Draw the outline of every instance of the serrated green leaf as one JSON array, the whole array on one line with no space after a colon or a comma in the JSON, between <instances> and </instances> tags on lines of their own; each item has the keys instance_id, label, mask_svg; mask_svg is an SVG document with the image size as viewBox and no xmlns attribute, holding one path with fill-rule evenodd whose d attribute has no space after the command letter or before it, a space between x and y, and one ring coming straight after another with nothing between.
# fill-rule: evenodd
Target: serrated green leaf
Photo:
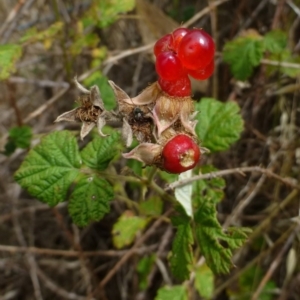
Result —
<instances>
[{"instance_id":1,"label":"serrated green leaf","mask_svg":"<svg viewBox=\"0 0 300 300\"><path fill-rule=\"evenodd\" d=\"M29 153L18 170L15 174L15 180L33 196L46 203L53 206L62 201L66 200L67 192L71 184L79 174L79 169L81 165L81 160L76 139L72 134L67 131L62 131L60 132L54 132L43 138L40 144L33 148Z\"/></svg>"},{"instance_id":2,"label":"serrated green leaf","mask_svg":"<svg viewBox=\"0 0 300 300\"><path fill-rule=\"evenodd\" d=\"M170 287L167 286L159 289L158 292L157 297L156 295L155 300L188 300L188 294L185 286L181 285L179 285Z\"/></svg>"},{"instance_id":3,"label":"serrated green leaf","mask_svg":"<svg viewBox=\"0 0 300 300\"><path fill-rule=\"evenodd\" d=\"M223 61L229 63L231 71L235 78L241 80L245 80L251 76L253 71L254 67L258 66L263 56L264 46L263 42L260 36L251 34L246 36L239 37L232 41L226 43L223 52Z\"/></svg>"},{"instance_id":4,"label":"serrated green leaf","mask_svg":"<svg viewBox=\"0 0 300 300\"><path fill-rule=\"evenodd\" d=\"M216 210L215 203L209 201L203 202L194 215L196 236L202 253L206 260L207 265L209 266L214 273L228 273L232 264L231 260L232 256L232 251L242 245L246 239L247 235L246 236L247 229L243 235L241 232L242 230L237 233L233 233L230 228L228 235L224 232L216 217Z\"/></svg>"},{"instance_id":5,"label":"serrated green leaf","mask_svg":"<svg viewBox=\"0 0 300 300\"><path fill-rule=\"evenodd\" d=\"M140 206L139 206L141 214L148 216L160 216L162 212L163 206L162 198L153 196L149 199L140 203Z\"/></svg>"},{"instance_id":6,"label":"serrated green leaf","mask_svg":"<svg viewBox=\"0 0 300 300\"><path fill-rule=\"evenodd\" d=\"M200 102L196 104L196 110L200 112L198 115L199 121L196 127L196 132L202 142L202 146L208 148L212 152L223 151L229 148L231 144L238 140L243 129L243 120L240 114L240 109L237 103L231 102L223 103L212 98L202 98Z\"/></svg>"},{"instance_id":7,"label":"serrated green leaf","mask_svg":"<svg viewBox=\"0 0 300 300\"><path fill-rule=\"evenodd\" d=\"M155 254L150 254L152 255L145 256L141 258L137 265L137 271L139 275L139 288L142 290L146 290L148 286L148 283L147 278L155 262L156 256Z\"/></svg>"},{"instance_id":8,"label":"serrated green leaf","mask_svg":"<svg viewBox=\"0 0 300 300\"><path fill-rule=\"evenodd\" d=\"M210 268L205 263L199 267L196 268L195 273L195 287L199 294L205 299L211 299L213 295L214 289L214 275Z\"/></svg>"},{"instance_id":9,"label":"serrated green leaf","mask_svg":"<svg viewBox=\"0 0 300 300\"><path fill-rule=\"evenodd\" d=\"M30 43L41 42L47 40L53 40L56 36L63 28L64 25L63 22L56 22L48 27L46 30L40 31L39 31L34 27L30 29L24 34L20 40L21 43Z\"/></svg>"},{"instance_id":10,"label":"serrated green leaf","mask_svg":"<svg viewBox=\"0 0 300 300\"><path fill-rule=\"evenodd\" d=\"M84 164L93 169L101 171L105 170L110 162L120 151L120 144L117 142L120 140L120 136L119 132L114 131L110 136L106 137L102 137L96 136L81 152L81 156Z\"/></svg>"},{"instance_id":11,"label":"serrated green leaf","mask_svg":"<svg viewBox=\"0 0 300 300\"><path fill-rule=\"evenodd\" d=\"M148 222L147 218L140 217L133 215L131 211L126 211L119 217L118 221L114 224L112 232L113 236L113 242L114 246L118 249L120 249L131 244L134 240L136 236L136 235L140 230L144 229Z\"/></svg>"},{"instance_id":12,"label":"serrated green leaf","mask_svg":"<svg viewBox=\"0 0 300 300\"><path fill-rule=\"evenodd\" d=\"M171 270L173 275L180 280L184 280L189 278L193 262L193 255L192 246L194 242L193 237L192 230L190 224L190 218L182 215L182 216L172 218L172 223L177 227L177 231L174 239L173 240L171 257L170 255L169 259Z\"/></svg>"},{"instance_id":13,"label":"serrated green leaf","mask_svg":"<svg viewBox=\"0 0 300 300\"><path fill-rule=\"evenodd\" d=\"M69 213L73 220L73 222L82 227L88 225L89 222L94 221L98 221L103 218L103 216L109 212L110 208L109 202L112 200L114 195L112 185L105 180L100 178L95 175L90 176L82 176L77 183L71 195L68 207Z\"/></svg>"},{"instance_id":14,"label":"serrated green leaf","mask_svg":"<svg viewBox=\"0 0 300 300\"><path fill-rule=\"evenodd\" d=\"M21 56L22 54L22 48L20 45L14 44L7 44L5 45L0 45L0 80L3 80L9 77L11 73L15 72L16 69L15 66L16 63Z\"/></svg>"},{"instance_id":15,"label":"serrated green leaf","mask_svg":"<svg viewBox=\"0 0 300 300\"><path fill-rule=\"evenodd\" d=\"M287 33L280 30L274 30L269 32L264 36L263 43L264 47L264 51L269 51L270 53L277 54L281 53L286 47L287 46L287 42L288 36L287 38Z\"/></svg>"},{"instance_id":16,"label":"serrated green leaf","mask_svg":"<svg viewBox=\"0 0 300 300\"><path fill-rule=\"evenodd\" d=\"M202 205L202 203L209 201L209 202L214 203L216 204L220 202L224 196L224 194L223 190L226 186L225 181L223 178L218 177L216 178L212 178L208 180L199 180L194 182L193 185L193 207L194 211L198 209L198 207ZM201 174L204 174L216 171L218 170L212 166L208 165L201 167Z\"/></svg>"}]
</instances>

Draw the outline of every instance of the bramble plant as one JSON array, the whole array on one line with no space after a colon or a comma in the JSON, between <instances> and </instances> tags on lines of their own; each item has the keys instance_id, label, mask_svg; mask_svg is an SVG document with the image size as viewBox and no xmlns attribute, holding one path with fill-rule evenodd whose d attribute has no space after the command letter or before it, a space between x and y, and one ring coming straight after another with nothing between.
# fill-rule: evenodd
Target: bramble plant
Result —
<instances>
[{"instance_id":1,"label":"bramble plant","mask_svg":"<svg viewBox=\"0 0 300 300\"><path fill-rule=\"evenodd\" d=\"M148 87L136 97L131 98L113 82L109 82L115 96L117 108L113 110L106 109L98 86L94 85L88 90L75 79L80 95L78 102L79 106L57 117L56 122L67 121L82 123L80 138L84 138L96 127L98 132L81 150L78 145L76 134L67 131L53 132L42 138L40 143L31 150L15 175L15 180L33 196L53 207L63 201L68 201L68 209L74 223L80 226L87 226L89 222L101 220L110 211L110 202L118 196L119 186L123 181L136 183L142 189L152 189L157 193L157 197L151 197L140 202L126 201L130 208L133 204L138 209L125 212L114 226L112 233L115 247L122 248L131 244L139 231L144 229L151 220L162 214L163 202L170 201L173 205L172 224L177 228L169 261L174 276L180 280L187 280L195 271L197 290L207 298L211 295L198 283L205 273L213 279L213 273L228 273L232 265L231 259L233 251L245 242L249 230L245 228L228 228L225 232L217 219L216 205L223 199L224 179L199 180L175 189L175 198L169 194L155 183L154 178L155 174L171 173L180 174L179 179L190 177L194 174L205 173L215 170L212 166L199 165L200 155L208 151L213 152L226 150L238 139L243 127L238 105L233 102L223 103L213 98L204 98L195 104L191 96L191 87L188 74L199 79L207 79L213 72L214 43L211 37L201 29L189 29L180 28L163 37L155 45L156 69L160 79ZM117 170L123 157L129 160L133 159L142 162L147 168L143 170L141 178L132 170L129 176L118 175ZM172 288L171 293L182 293L181 299L186 299L186 290L184 285ZM207 263L199 268L197 264L201 253ZM121 125L121 131L104 126L117 123ZM168 290L161 289L156 299L166 299L164 295ZM121 156L120 152L133 145L137 145Z\"/></svg>"}]
</instances>

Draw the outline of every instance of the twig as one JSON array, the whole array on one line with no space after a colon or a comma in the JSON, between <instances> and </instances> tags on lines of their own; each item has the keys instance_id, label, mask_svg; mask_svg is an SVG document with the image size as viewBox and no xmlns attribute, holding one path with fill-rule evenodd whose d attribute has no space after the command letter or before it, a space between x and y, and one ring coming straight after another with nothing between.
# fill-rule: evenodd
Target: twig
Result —
<instances>
[{"instance_id":1,"label":"twig","mask_svg":"<svg viewBox=\"0 0 300 300\"><path fill-rule=\"evenodd\" d=\"M146 231L144 235L139 238L132 247L118 262L106 275L102 281L100 282L99 287L102 289L110 280L115 274L130 257L134 254L135 250L136 249L141 245L151 236L164 220L165 218L169 216L172 211L173 210L169 210L162 216L155 221L150 228Z\"/></svg>"},{"instance_id":2,"label":"twig","mask_svg":"<svg viewBox=\"0 0 300 300\"><path fill-rule=\"evenodd\" d=\"M263 65L264 64L275 66L290 68L300 69L300 64L287 62L281 61L276 61L267 59L263 59L260 61Z\"/></svg>"},{"instance_id":3,"label":"twig","mask_svg":"<svg viewBox=\"0 0 300 300\"><path fill-rule=\"evenodd\" d=\"M37 271L38 275L44 283L45 286L54 293L61 297L61 298L73 300L86 300L87 298L83 296L80 296L72 292L69 292L59 286L46 275L41 269L37 267Z\"/></svg>"},{"instance_id":4,"label":"twig","mask_svg":"<svg viewBox=\"0 0 300 300\"><path fill-rule=\"evenodd\" d=\"M219 171L199 175L186 179L177 181L171 184L165 188L165 191L172 190L175 188L189 184L195 181L206 179L210 179L218 177L223 177L227 175L236 174L234 173L242 174L252 172L257 172L265 174L268 176L280 181L285 184L289 186L298 190L300 190L300 185L293 182L290 179L284 178L274 173L270 170L257 166L252 166L254 167L248 167L236 168Z\"/></svg>"},{"instance_id":5,"label":"twig","mask_svg":"<svg viewBox=\"0 0 300 300\"><path fill-rule=\"evenodd\" d=\"M24 123L26 123L35 118L41 114L50 107L62 96L68 91L69 87L61 90L55 95L51 98L44 104L31 113L24 119Z\"/></svg>"},{"instance_id":6,"label":"twig","mask_svg":"<svg viewBox=\"0 0 300 300\"><path fill-rule=\"evenodd\" d=\"M56 87L65 88L69 88L70 84L67 82L61 81L57 82L49 80L45 80L31 79L21 77L11 76L8 80L9 83L26 84L31 84L35 85L40 88L49 87L58 88Z\"/></svg>"},{"instance_id":7,"label":"twig","mask_svg":"<svg viewBox=\"0 0 300 300\"><path fill-rule=\"evenodd\" d=\"M211 10L220 5L224 3L230 1L228 0L221 0L213 2L211 4L196 14L190 19L181 26L182 27L188 27L194 23L199 19L210 12Z\"/></svg>"},{"instance_id":8,"label":"twig","mask_svg":"<svg viewBox=\"0 0 300 300\"><path fill-rule=\"evenodd\" d=\"M278 26L279 21L283 10L284 6L286 0L278 0L277 3L277 5L275 13L271 27L272 30L276 29Z\"/></svg>"},{"instance_id":9,"label":"twig","mask_svg":"<svg viewBox=\"0 0 300 300\"><path fill-rule=\"evenodd\" d=\"M252 297L251 300L255 300L259 299L259 297L263 289L272 275L275 271L282 259L285 252L287 251L291 244L294 238L295 232L298 229L300 228L299 225L293 232L288 239L285 244L282 248L278 254L272 262L267 272L263 278L262 279L258 287Z\"/></svg>"},{"instance_id":10,"label":"twig","mask_svg":"<svg viewBox=\"0 0 300 300\"><path fill-rule=\"evenodd\" d=\"M228 228L229 225L236 221L237 217L241 214L245 207L249 205L252 200L256 195L264 183L267 177L266 173L265 175L264 173L260 178L255 187L247 197L241 201L239 203L234 209L230 215L226 220L223 225L223 229Z\"/></svg>"},{"instance_id":11,"label":"twig","mask_svg":"<svg viewBox=\"0 0 300 300\"><path fill-rule=\"evenodd\" d=\"M77 257L80 255L79 251L69 250L63 250L43 248L33 247L28 247L8 245L0 245L0 252L8 252L12 254L19 253L30 253L38 255L56 256L71 257ZM95 251L83 251L84 256L87 257L101 256L108 257L120 257L126 254L129 250L118 250L120 251L112 250L99 250ZM142 247L134 249L134 253L141 254L147 253L153 250L152 247Z\"/></svg>"},{"instance_id":12,"label":"twig","mask_svg":"<svg viewBox=\"0 0 300 300\"><path fill-rule=\"evenodd\" d=\"M241 275L257 263L262 259L267 256L269 256L271 251L276 248L281 244L286 241L286 240L290 235L298 226L298 224L294 223L286 232L279 237L273 245L272 248L270 248L262 252L248 263L243 269L241 269L231 277L215 289L214 294L212 298L214 299L223 290L228 286L235 282Z\"/></svg>"}]
</instances>

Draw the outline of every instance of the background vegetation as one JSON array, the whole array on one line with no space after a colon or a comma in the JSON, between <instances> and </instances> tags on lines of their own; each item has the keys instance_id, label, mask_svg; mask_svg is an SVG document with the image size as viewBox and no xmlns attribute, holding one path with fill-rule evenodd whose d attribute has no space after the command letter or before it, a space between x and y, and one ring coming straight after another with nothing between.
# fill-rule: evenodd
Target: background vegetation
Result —
<instances>
[{"instance_id":1,"label":"background vegetation","mask_svg":"<svg viewBox=\"0 0 300 300\"><path fill-rule=\"evenodd\" d=\"M0 121L0 164L0 299L236 299L300 299L299 234L299 187L300 147L299 142L300 0L254 1L239 0L193 1L162 0L158 1L103 1L18 0L0 2L0 79ZM234 266L226 275L214 275L200 257L198 267L190 277L183 282L173 277L167 259L175 236L174 223L189 243L188 232L176 222L171 223L168 217L172 208L168 202L163 202L150 191L151 205L143 204L142 209L153 215L150 224L139 220L129 228L121 226L132 215L134 202L141 202L147 192L131 182L116 187L126 196L111 201L111 211L100 221L81 229L73 224L64 202L53 208L36 200L15 182L14 175L31 147L40 142L40 138L48 133L65 129L78 133L80 124L61 123L52 124L58 115L73 108L78 94L73 82L75 74L85 86L98 85L107 108L114 107L113 93L107 84L107 79L113 80L132 97L156 79L151 49L154 41L183 23L189 27L202 27L213 36L217 46L215 74L207 81L193 82L194 100L212 97L230 105L239 104L244 122L244 130L240 139L227 151L213 153L202 158L202 165L211 165L223 171L225 181L218 179L212 183L218 190L226 186L222 200L218 205L218 219L224 228L245 226L253 229L246 244L233 255ZM131 169L146 177L149 171L136 163L121 160L119 167L125 177L131 175ZM175 179L163 174L155 180L161 186ZM209 189L199 181L198 191ZM128 229L127 234L118 236L123 228ZM205 146L211 149L217 142ZM224 112L224 119L231 115ZM176 248L181 249L179 240Z\"/></svg>"}]
</instances>

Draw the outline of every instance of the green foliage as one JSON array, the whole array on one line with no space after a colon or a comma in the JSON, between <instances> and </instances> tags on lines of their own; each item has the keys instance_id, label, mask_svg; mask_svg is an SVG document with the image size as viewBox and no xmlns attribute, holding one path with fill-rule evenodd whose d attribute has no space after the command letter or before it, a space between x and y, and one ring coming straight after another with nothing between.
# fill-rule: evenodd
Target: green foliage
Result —
<instances>
[{"instance_id":1,"label":"green foliage","mask_svg":"<svg viewBox=\"0 0 300 300\"><path fill-rule=\"evenodd\" d=\"M227 150L231 144L238 140L243 129L243 120L239 112L240 108L236 103L232 102L223 103L212 98L202 98L200 102L196 104L196 110L200 112L198 115L199 121L196 127L196 132L202 142L202 146L207 147L212 152Z\"/></svg>"},{"instance_id":2,"label":"green foliage","mask_svg":"<svg viewBox=\"0 0 300 300\"><path fill-rule=\"evenodd\" d=\"M139 275L139 287L141 290L145 290L148 286L148 283L147 278L155 262L156 257L155 254L151 254L153 255L150 255L142 257L138 263L137 267L137 271Z\"/></svg>"},{"instance_id":3,"label":"green foliage","mask_svg":"<svg viewBox=\"0 0 300 300\"><path fill-rule=\"evenodd\" d=\"M230 295L231 295L230 299L233 300L237 299L242 300L246 300L250 298L253 294L253 293L257 288L263 278L263 270L258 266L256 267L252 267L242 273L238 280L238 289L230 291ZM273 291L277 288L275 282L270 279L265 285L260 293L259 300L269 300L273 299L274 295Z\"/></svg>"},{"instance_id":4,"label":"green foliage","mask_svg":"<svg viewBox=\"0 0 300 300\"><path fill-rule=\"evenodd\" d=\"M139 217L134 215L129 211L125 211L119 218L117 222L114 224L112 232L113 236L113 242L115 247L119 249L120 249L131 244L134 240L137 234L140 230L144 229L148 222L147 218Z\"/></svg>"},{"instance_id":5,"label":"green foliage","mask_svg":"<svg viewBox=\"0 0 300 300\"><path fill-rule=\"evenodd\" d=\"M105 170L110 162L120 151L120 145L118 142L120 139L120 133L115 131L109 136L105 138L102 138L98 136L93 139L82 151L81 154L83 162L85 165L92 169L95 169L101 171Z\"/></svg>"},{"instance_id":6,"label":"green foliage","mask_svg":"<svg viewBox=\"0 0 300 300\"><path fill-rule=\"evenodd\" d=\"M33 148L29 153L15 175L15 180L33 196L46 203L53 206L60 202L67 200L67 193L72 183L77 182L70 196L69 212L76 224L80 226L86 226L89 222L100 220L109 210L109 203L113 196L113 190L111 184L104 179L100 178L97 173L93 174L91 170L103 171L118 152L117 148L119 136L116 132L105 139L97 137L84 148L80 154L76 138L66 130L61 132L54 132L43 138L40 144ZM91 167L89 175L86 171L86 166Z\"/></svg>"},{"instance_id":7,"label":"green foliage","mask_svg":"<svg viewBox=\"0 0 300 300\"><path fill-rule=\"evenodd\" d=\"M145 201L141 202L139 207L140 209L141 214L148 216L157 216L161 215L163 207L163 203L160 197L156 197L154 196Z\"/></svg>"},{"instance_id":8,"label":"green foliage","mask_svg":"<svg viewBox=\"0 0 300 300\"><path fill-rule=\"evenodd\" d=\"M71 184L79 174L79 169L81 166L81 160L76 139L73 135L66 131L54 132L43 138L40 144L31 150L19 169L15 175L15 180L33 196L46 203L53 206L65 200L67 195L67 192Z\"/></svg>"},{"instance_id":9,"label":"green foliage","mask_svg":"<svg viewBox=\"0 0 300 300\"><path fill-rule=\"evenodd\" d=\"M174 240L173 239L172 251L171 255L169 259L172 273L175 277L181 280L184 280L189 278L192 266L193 260L193 255L192 246L194 242L193 237L192 230L190 224L190 218L183 215L178 217L174 217L172 220L173 225L177 226L177 231Z\"/></svg>"},{"instance_id":10,"label":"green foliage","mask_svg":"<svg viewBox=\"0 0 300 300\"><path fill-rule=\"evenodd\" d=\"M22 37L20 40L20 43L30 43L43 42L46 49L48 49L52 42L56 39L58 34L62 31L64 25L63 22L57 22L51 25L47 29L42 31L38 31L36 27L33 27L26 32Z\"/></svg>"},{"instance_id":11,"label":"green foliage","mask_svg":"<svg viewBox=\"0 0 300 300\"><path fill-rule=\"evenodd\" d=\"M70 197L69 206L68 205L69 212L73 220L77 225L82 227L88 225L92 221L97 221L103 218L104 215L109 212L110 207L109 203L113 198L114 195L112 187L105 179L100 178L96 175L90 176L85 175L80 178L76 184L75 188Z\"/></svg>"},{"instance_id":12,"label":"green foliage","mask_svg":"<svg viewBox=\"0 0 300 300\"><path fill-rule=\"evenodd\" d=\"M287 34L284 32L280 30L276 30L268 32L266 35L265 35L263 40L264 50L267 51L268 51L273 54L280 54L287 46Z\"/></svg>"},{"instance_id":13,"label":"green foliage","mask_svg":"<svg viewBox=\"0 0 300 300\"><path fill-rule=\"evenodd\" d=\"M205 263L195 269L195 287L199 294L205 299L211 299L213 295L214 287L214 275L210 268Z\"/></svg>"},{"instance_id":14,"label":"green foliage","mask_svg":"<svg viewBox=\"0 0 300 300\"><path fill-rule=\"evenodd\" d=\"M20 45L14 44L6 44L4 45L0 45L0 80L2 80L7 79L10 75L11 73L15 72L15 65L18 59L21 57L22 53L22 48Z\"/></svg>"},{"instance_id":15,"label":"green foliage","mask_svg":"<svg viewBox=\"0 0 300 300\"><path fill-rule=\"evenodd\" d=\"M86 13L84 21L86 25L96 22L98 27L103 28L113 23L117 20L118 14L123 13L130 11L134 8L135 4L135 0L95 0L91 6L88 12Z\"/></svg>"},{"instance_id":16,"label":"green foliage","mask_svg":"<svg viewBox=\"0 0 300 300\"><path fill-rule=\"evenodd\" d=\"M225 233L222 228L217 219L216 205L220 200L220 194L211 192L209 197L201 196L202 190L202 183L195 183L194 188L195 201L198 203L194 217L196 238L201 250L201 252L204 256L208 265L214 273L228 273L232 264L231 261L233 250L241 246L247 238L248 229L243 228L235 229L232 228L228 229L228 233Z\"/></svg>"},{"instance_id":17,"label":"green foliage","mask_svg":"<svg viewBox=\"0 0 300 300\"><path fill-rule=\"evenodd\" d=\"M215 273L228 273L232 265L231 261L233 249L234 250L241 247L247 238L248 229L240 229L237 233L232 227L230 235L223 232L222 228L217 219L215 205L211 203L206 203L195 212L196 235L200 248L206 260L207 264L212 270Z\"/></svg>"},{"instance_id":18,"label":"green foliage","mask_svg":"<svg viewBox=\"0 0 300 300\"><path fill-rule=\"evenodd\" d=\"M194 188L193 199L193 205L194 211L199 208L202 204L203 203L208 201L216 204L221 201L224 196L223 188L224 189L226 185L224 178L220 178L216 177L218 178L212 178L208 180L199 180L193 183ZM218 170L212 166L208 165L205 165L201 167L201 173L204 174L216 171Z\"/></svg>"},{"instance_id":19,"label":"green foliage","mask_svg":"<svg viewBox=\"0 0 300 300\"><path fill-rule=\"evenodd\" d=\"M246 36L242 36L232 41L226 43L224 48L223 55L223 61L229 63L231 71L235 78L241 80L245 80L252 75L254 67L258 66L263 56L264 46L262 42L262 38L257 34L249 34Z\"/></svg>"},{"instance_id":20,"label":"green foliage","mask_svg":"<svg viewBox=\"0 0 300 300\"><path fill-rule=\"evenodd\" d=\"M24 149L29 148L32 136L32 131L31 127L23 125L25 126L15 127L14 127L9 130L9 136L7 144L5 146L5 154L8 155L12 154L16 149L17 148L22 148Z\"/></svg>"},{"instance_id":21,"label":"green foliage","mask_svg":"<svg viewBox=\"0 0 300 300\"><path fill-rule=\"evenodd\" d=\"M168 286L161 288L158 291L158 293L155 299L156 300L188 300L188 294L186 289L185 286L181 285L177 285L177 286L168 287Z\"/></svg>"},{"instance_id":22,"label":"green foliage","mask_svg":"<svg viewBox=\"0 0 300 300\"><path fill-rule=\"evenodd\" d=\"M263 56L264 52L268 52L268 58L277 62L283 61L291 63L300 63L300 57L294 57L289 49L287 49L287 42L288 38L286 32L278 30L270 31L263 37L251 30L244 35L226 43L224 49L223 56L223 60L229 64L233 75L236 79L242 80L246 80L252 75L254 67L258 66ZM279 71L282 73L291 77L295 77L299 75L299 69L296 68L272 66L268 66L269 74L275 71Z\"/></svg>"}]
</instances>

